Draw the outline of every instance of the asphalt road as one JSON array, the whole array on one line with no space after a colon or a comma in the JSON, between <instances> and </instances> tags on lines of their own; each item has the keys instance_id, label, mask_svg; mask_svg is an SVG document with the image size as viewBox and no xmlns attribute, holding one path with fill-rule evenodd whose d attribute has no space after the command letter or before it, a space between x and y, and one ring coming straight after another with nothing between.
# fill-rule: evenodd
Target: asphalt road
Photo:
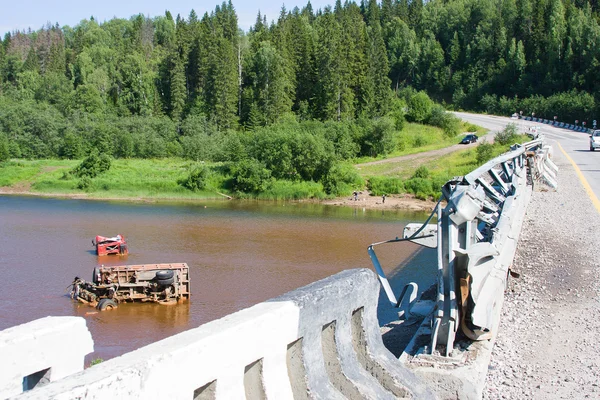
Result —
<instances>
[{"instance_id":1,"label":"asphalt road","mask_svg":"<svg viewBox=\"0 0 600 400\"><path fill-rule=\"evenodd\" d=\"M563 150L566 154L578 167L596 198L595 200L598 208L598 198L600 198L600 151L589 151L589 135L585 133L572 131L567 129L559 128L540 123L518 119L512 119L508 117L502 117L456 112L455 115L464 120L478 125L495 132L502 130L509 123L515 123L519 127L519 131L525 133L531 126L538 126L540 133L550 140L550 145L552 140L556 141L560 146L554 146L554 151L559 151Z\"/></svg>"}]
</instances>

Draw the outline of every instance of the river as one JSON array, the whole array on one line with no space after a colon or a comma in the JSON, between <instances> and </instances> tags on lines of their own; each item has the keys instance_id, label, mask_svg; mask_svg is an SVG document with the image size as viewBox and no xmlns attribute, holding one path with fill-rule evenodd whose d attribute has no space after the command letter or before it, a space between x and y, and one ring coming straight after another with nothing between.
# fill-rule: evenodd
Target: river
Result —
<instances>
[{"instance_id":1,"label":"river","mask_svg":"<svg viewBox=\"0 0 600 400\"><path fill-rule=\"evenodd\" d=\"M372 268L367 252L367 245L400 236L405 223L423 221L428 215L419 212L381 211L303 203L280 203L221 201L186 203L146 203L61 199L15 196L0 196L0 330L47 316L79 316L84 317L95 341L95 351L86 358L86 365L94 358L108 359L263 301L347 269L356 268ZM93 268L98 265L164 263L185 262L190 266L192 295L189 302L175 306L148 304L125 304L112 311L100 312L86 305L74 303L68 296L69 285L75 276L91 279ZM404 243L377 247L377 255L396 286L412 280L421 282L433 280L434 257L415 244ZM97 235L112 236L118 233L126 237L130 252L128 256L96 257L91 240Z\"/></svg>"}]
</instances>

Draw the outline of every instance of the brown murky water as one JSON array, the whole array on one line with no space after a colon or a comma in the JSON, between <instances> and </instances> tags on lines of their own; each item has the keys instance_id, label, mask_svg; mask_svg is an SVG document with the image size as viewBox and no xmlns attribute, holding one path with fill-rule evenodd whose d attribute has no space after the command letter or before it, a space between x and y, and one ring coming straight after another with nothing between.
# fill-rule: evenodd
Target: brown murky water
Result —
<instances>
[{"instance_id":1,"label":"brown murky water","mask_svg":"<svg viewBox=\"0 0 600 400\"><path fill-rule=\"evenodd\" d=\"M96 358L108 359L279 295L346 269L362 267L372 268L366 248L371 243L400 236L405 223L425 220L427 214L392 211L374 211L308 204L280 204L248 202L208 202L200 204L145 204L0 196L0 270L2 286L0 293L0 330L46 316L80 316L85 318L95 342L95 351L86 361ZM192 294L190 303L174 306L147 304L126 304L115 310L101 313L90 307L72 302L68 297L68 286L76 275L90 280L95 265L143 264L142 263L186 262L190 266ZM377 253L381 263L400 285L409 280L431 280L431 258L423 257L417 245L403 244L378 248ZM125 257L116 256L96 257L90 240L96 235L112 236L118 233L126 236L131 254Z\"/></svg>"}]
</instances>

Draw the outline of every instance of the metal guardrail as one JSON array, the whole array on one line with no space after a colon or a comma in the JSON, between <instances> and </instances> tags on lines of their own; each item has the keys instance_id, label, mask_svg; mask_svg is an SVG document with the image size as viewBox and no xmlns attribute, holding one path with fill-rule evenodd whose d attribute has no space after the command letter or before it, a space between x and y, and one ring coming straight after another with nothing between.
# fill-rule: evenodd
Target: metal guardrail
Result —
<instances>
[{"instance_id":1,"label":"metal guardrail","mask_svg":"<svg viewBox=\"0 0 600 400\"><path fill-rule=\"evenodd\" d=\"M522 118L523 120L542 123L561 128L572 130L578 132L589 133L596 128L595 120L591 128L586 128L585 126L581 126L577 124L571 124L566 122L562 122L557 120L550 120L541 118L526 116Z\"/></svg>"},{"instance_id":2,"label":"metal guardrail","mask_svg":"<svg viewBox=\"0 0 600 400\"><path fill-rule=\"evenodd\" d=\"M437 215L437 225L429 224L431 217L421 226L412 223L405 227L404 237L371 245L368 250L383 287L391 303L402 310L400 315L408 315L415 298L404 299L408 284L399 299L394 295L372 247L380 244L407 240L429 247L437 248L437 296L432 312L431 340L426 351L432 354L436 351L445 356L451 355L458 330L471 340L489 339L497 328L507 277L514 255L524 215L535 182L542 182L556 189L557 166L548 158L552 149L545 145L542 137L521 145L514 145L510 151L493 159L465 176L452 179L442 187L442 196L434 211Z\"/></svg>"}]
</instances>

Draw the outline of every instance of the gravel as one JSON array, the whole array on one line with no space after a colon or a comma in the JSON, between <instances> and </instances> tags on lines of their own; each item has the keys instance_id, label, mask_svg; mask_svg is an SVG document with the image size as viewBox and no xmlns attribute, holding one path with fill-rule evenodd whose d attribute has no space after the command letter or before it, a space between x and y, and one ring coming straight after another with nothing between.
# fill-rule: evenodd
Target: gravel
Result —
<instances>
[{"instance_id":1,"label":"gravel","mask_svg":"<svg viewBox=\"0 0 600 400\"><path fill-rule=\"evenodd\" d=\"M557 191L551 191L538 183L528 207L512 269L521 276L509 280L499 330L487 376L483 399L600 399L600 342L597 336L600 332L600 214L595 208L571 165L555 145L554 162L559 166Z\"/></svg>"}]
</instances>

